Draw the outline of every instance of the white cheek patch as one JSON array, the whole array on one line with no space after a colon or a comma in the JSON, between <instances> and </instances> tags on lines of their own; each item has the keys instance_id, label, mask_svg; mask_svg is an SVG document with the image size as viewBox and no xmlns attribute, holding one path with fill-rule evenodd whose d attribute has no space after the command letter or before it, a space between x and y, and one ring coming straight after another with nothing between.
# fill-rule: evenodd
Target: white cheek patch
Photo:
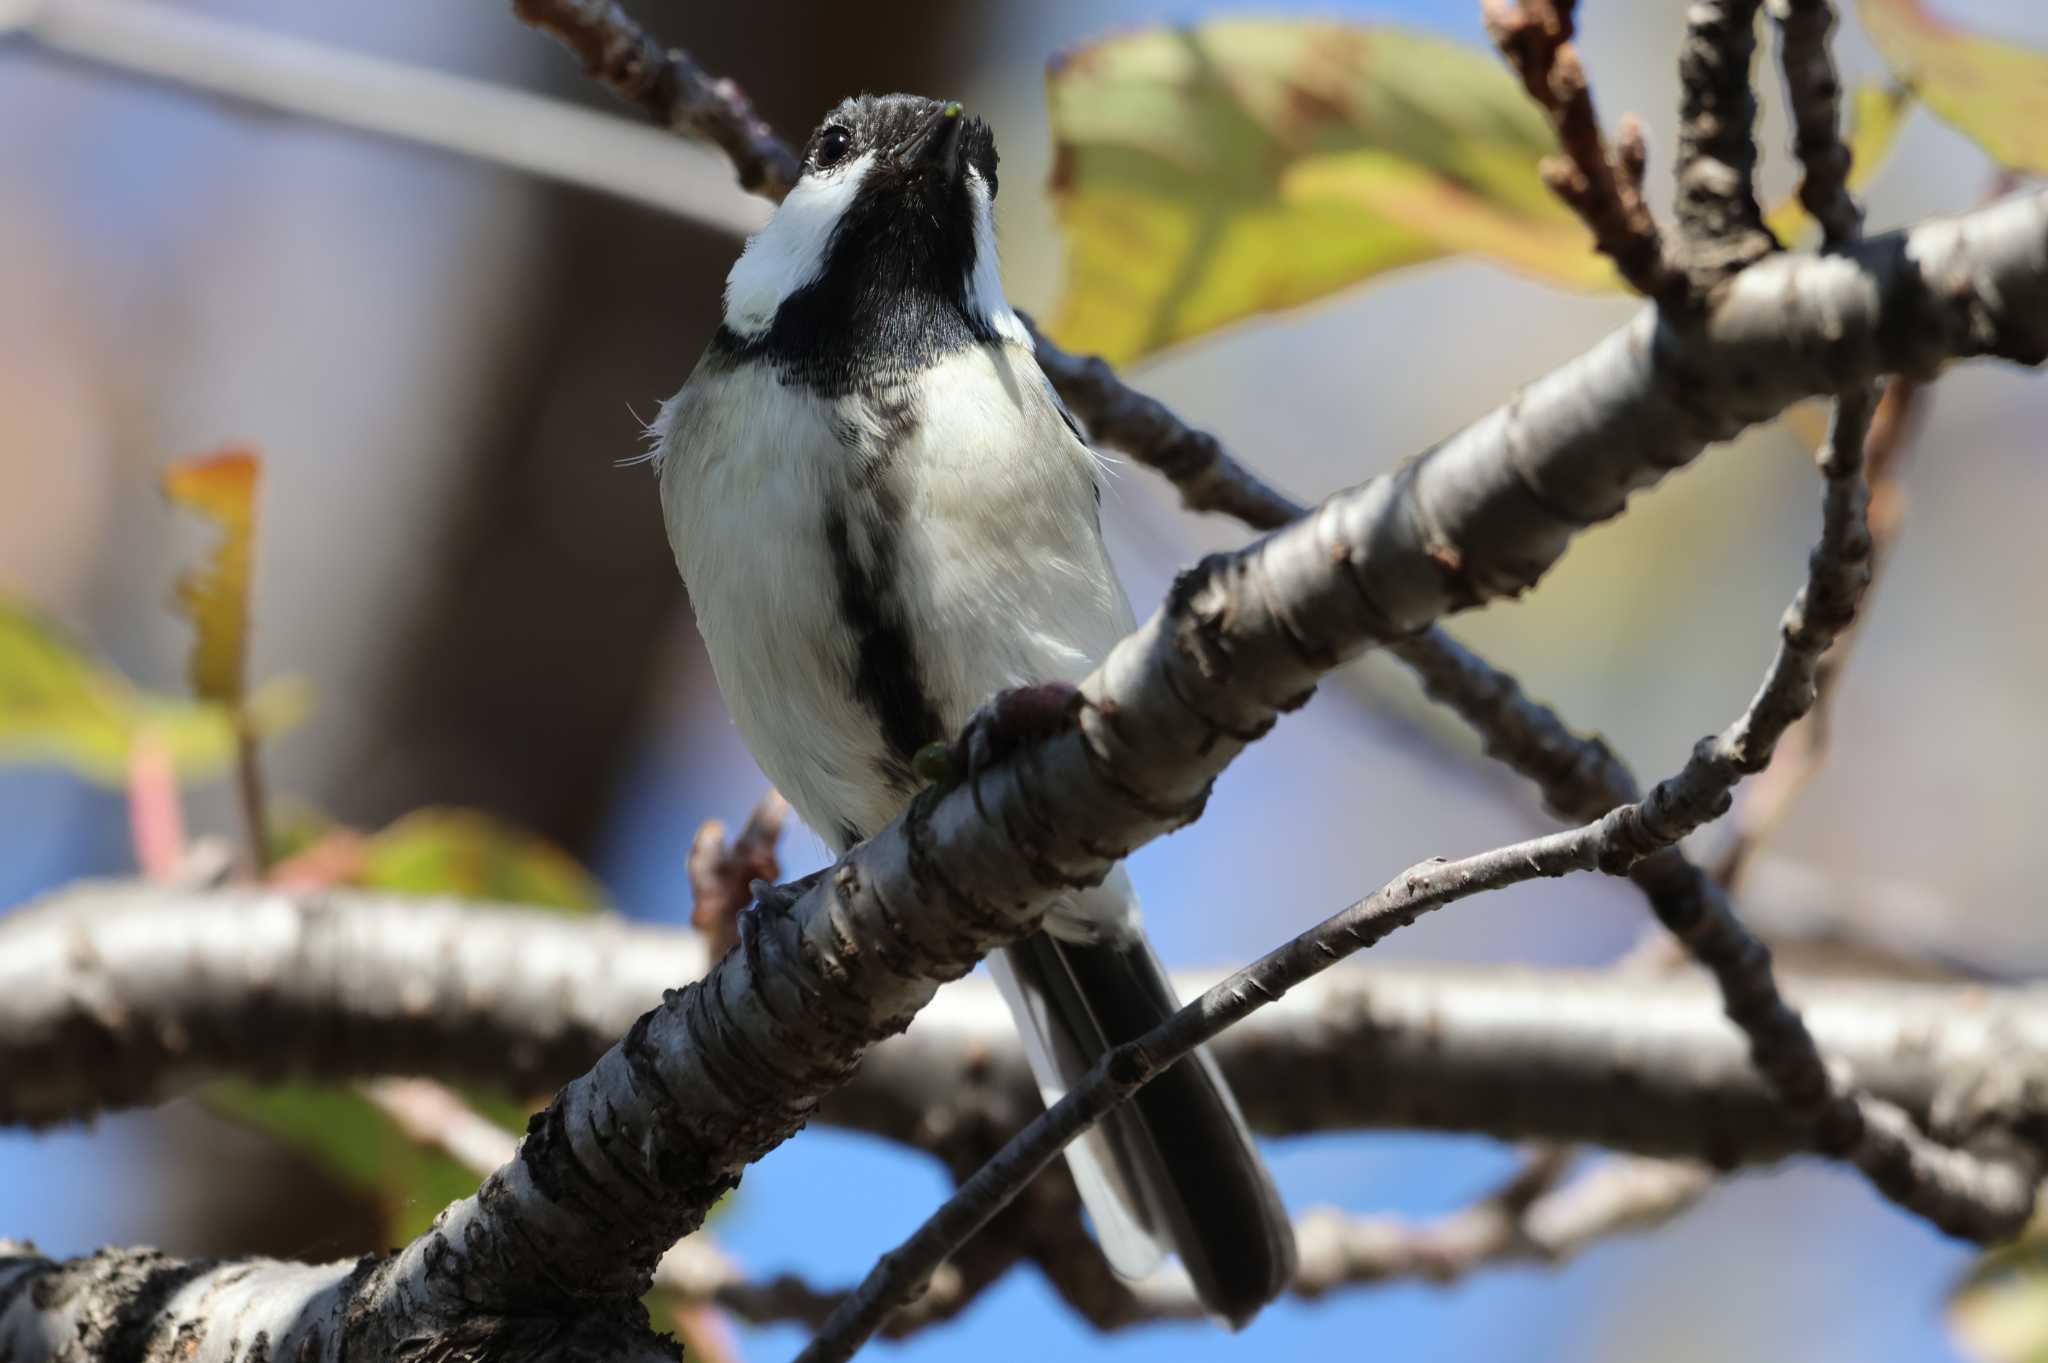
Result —
<instances>
[{"instance_id":1,"label":"white cheek patch","mask_svg":"<svg viewBox=\"0 0 2048 1363\"><path fill-rule=\"evenodd\" d=\"M1029 345L1029 333L1007 300L1002 284L991 196L986 181L977 170L969 166L966 181L975 216L975 259L966 283L966 304L968 311L1004 339Z\"/></svg>"},{"instance_id":2,"label":"white cheek patch","mask_svg":"<svg viewBox=\"0 0 2048 1363\"><path fill-rule=\"evenodd\" d=\"M822 274L835 227L853 202L875 156L869 151L829 175L813 172L801 178L766 226L749 240L728 275L725 294L725 324L745 338L757 337L769 329L782 303Z\"/></svg>"}]
</instances>

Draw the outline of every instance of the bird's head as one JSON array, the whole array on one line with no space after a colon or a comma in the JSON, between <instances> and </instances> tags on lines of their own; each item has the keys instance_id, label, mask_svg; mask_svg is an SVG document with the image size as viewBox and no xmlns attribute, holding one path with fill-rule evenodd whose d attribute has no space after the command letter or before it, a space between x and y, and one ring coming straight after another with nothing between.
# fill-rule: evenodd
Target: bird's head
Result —
<instances>
[{"instance_id":1,"label":"bird's head","mask_svg":"<svg viewBox=\"0 0 2048 1363\"><path fill-rule=\"evenodd\" d=\"M901 94L851 97L830 111L806 144L799 179L768 225L751 239L727 279L724 325L742 342L800 350L822 336L857 334L875 338L895 349L916 348L930 330L968 333L976 339L1023 339L1026 333L1004 297L996 256L993 209L997 186L997 154L991 130L955 103Z\"/></svg>"}]
</instances>

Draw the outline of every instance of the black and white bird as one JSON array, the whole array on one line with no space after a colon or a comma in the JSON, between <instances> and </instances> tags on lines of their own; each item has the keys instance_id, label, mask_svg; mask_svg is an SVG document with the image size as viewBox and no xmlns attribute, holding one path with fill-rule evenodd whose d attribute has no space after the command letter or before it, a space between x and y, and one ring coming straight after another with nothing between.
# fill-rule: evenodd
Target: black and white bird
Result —
<instances>
[{"instance_id":1,"label":"black and white bird","mask_svg":"<svg viewBox=\"0 0 2048 1363\"><path fill-rule=\"evenodd\" d=\"M760 767L837 854L888 825L919 787L912 758L924 745L953 738L989 698L1012 687L1081 680L1135 622L1100 535L1098 462L1036 363L1030 334L1003 295L993 227L998 158L989 127L954 104L899 95L854 97L832 110L806 146L800 179L729 272L722 324L695 371L651 427L666 527L726 704ZM1107 1257L1122 1274L1140 1278L1177 1251L1208 1310L1241 1325L1286 1286L1296 1258L1288 1220L1231 1095L1207 1055L1196 1054L1153 1082L1095 1135L1069 1148L1069 1161ZM1049 1102L1108 1047L1145 1031L1176 1009L1174 992L1143 934L1134 889L1120 867L1098 887L1059 901L1040 932L993 963Z\"/></svg>"}]
</instances>

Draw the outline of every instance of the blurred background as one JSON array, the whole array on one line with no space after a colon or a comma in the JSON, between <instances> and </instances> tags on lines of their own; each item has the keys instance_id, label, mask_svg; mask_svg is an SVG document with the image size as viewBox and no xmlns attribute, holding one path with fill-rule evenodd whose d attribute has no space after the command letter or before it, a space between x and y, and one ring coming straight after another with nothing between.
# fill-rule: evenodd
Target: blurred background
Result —
<instances>
[{"instance_id":1,"label":"blurred background","mask_svg":"<svg viewBox=\"0 0 2048 1363\"><path fill-rule=\"evenodd\" d=\"M366 828L428 803L481 807L544 834L593 867L620 911L659 921L688 917L683 854L702 819L739 820L764 787L724 714L665 546L648 470L618 467L709 338L736 239L604 194L146 79L0 34L0 591L26 597L144 685L180 690L189 632L166 608L170 580L202 540L156 491L163 464L237 439L266 454L252 673L307 677L317 710L266 754L272 787ZM1787 870L1889 887L1864 907L1882 933L2017 974L2048 964L2034 889L2048 866L2043 581L2048 385L2005 368L1965 368L1932 392L1906 479L1906 523L1839 700L1831 761L1771 848ZM1940 1305L1967 1255L1839 1171L1803 1165L1733 1180L1673 1228L1603 1245L1562 1271L1493 1270L1451 1290L1404 1284L1270 1309L1241 1341L1188 1325L1096 1338L1025 1271L964 1316L877 1357L1256 1358L1336 1348L1388 1357L1902 1360L1952 1357ZM1455 623L1455 630L1653 775L1746 701L1818 521L1806 445L1777 427L1703 460L1580 544L1531 597ZM1372 477L1481 414L1629 317L1625 298L1563 291L1473 260L1414 267L1310 309L1254 321L1142 365L1132 377L1300 497ZM1134 860L1160 951L1176 965L1240 963L1426 855L1472 852L1537 827L1533 801L1449 746L1392 663L1370 659L1231 768L1202 822ZM852 6L764 0L745 7L640 5L640 19L746 86L771 124L796 139L845 92L902 88L958 97L993 121L1002 146L1002 249L1013 299L1049 312L1060 281L1042 72L1048 55L1116 27L1205 16L1205 5L1100 0ZM328 1259L375 1245L377 1210L271 1143L184 1104L73 1129L0 1133L0 1230L61 1257L111 1242ZM916 1155L813 1129L751 1171L720 1232L746 1264L831 1284L854 1277L937 1203L943 1175ZM176 8L614 109L560 50L495 4L225 0ZM1608 961L1636 939L1645 918L1627 888L1578 879L1463 903L1382 947L1396 956L1560 963ZM1459 1206L1511 1167L1513 1154L1479 1141L1364 1134L1271 1148L1289 1204L1425 1214ZM132 871L123 796L54 770L0 768L0 912L77 876ZM1680 6L1585 0L1582 46L1605 118L1638 110L1650 125L1653 176L1669 167ZM1135 601L1156 601L1178 564L1244 537L1233 524L1187 517L1159 479L1129 468L1104 498L1111 542ZM1868 198L1873 231L1976 204L1993 170L1973 144L1916 110ZM1477 3L1315 3L1316 14L1399 22L1483 46ZM1942 14L2006 38L2048 46L2048 12L2028 0L1943 0ZM1767 185L1791 186L1776 77L1765 73ZM192 795L194 826L231 830L232 799L217 786ZM1837 51L1851 80L1882 73L1852 20ZM805 831L786 843L785 871L809 870L823 848ZM748 1359L786 1357L797 1335L746 1334Z\"/></svg>"}]
</instances>

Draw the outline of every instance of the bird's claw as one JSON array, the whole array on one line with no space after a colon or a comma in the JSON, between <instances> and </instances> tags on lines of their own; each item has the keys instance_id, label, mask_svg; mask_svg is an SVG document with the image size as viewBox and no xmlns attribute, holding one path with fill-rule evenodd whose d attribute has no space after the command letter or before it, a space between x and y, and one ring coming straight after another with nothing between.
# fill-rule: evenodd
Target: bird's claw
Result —
<instances>
[{"instance_id":1,"label":"bird's claw","mask_svg":"<svg viewBox=\"0 0 2048 1363\"><path fill-rule=\"evenodd\" d=\"M758 878L750 882L749 889L753 901L752 910L787 914L822 878L826 871L821 870L786 883L774 884Z\"/></svg>"},{"instance_id":2,"label":"bird's claw","mask_svg":"<svg viewBox=\"0 0 2048 1363\"><path fill-rule=\"evenodd\" d=\"M955 779L974 783L987 768L1006 759L1022 746L1067 732L1076 725L1083 700L1078 688L1066 682L1047 682L1001 691L977 709L963 728L948 755L948 770Z\"/></svg>"}]
</instances>

